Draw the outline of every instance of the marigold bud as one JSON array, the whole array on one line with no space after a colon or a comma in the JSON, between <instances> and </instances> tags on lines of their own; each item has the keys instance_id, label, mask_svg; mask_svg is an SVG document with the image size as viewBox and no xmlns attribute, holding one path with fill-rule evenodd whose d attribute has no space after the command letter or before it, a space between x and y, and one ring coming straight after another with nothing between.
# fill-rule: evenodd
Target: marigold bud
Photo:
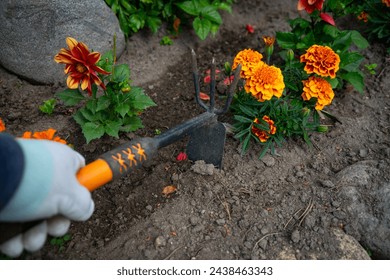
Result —
<instances>
[{"instance_id":1,"label":"marigold bud","mask_svg":"<svg viewBox=\"0 0 390 280\"><path fill-rule=\"evenodd\" d=\"M232 70L231 65L229 62L225 62L224 67L225 74L229 76Z\"/></svg>"},{"instance_id":2,"label":"marigold bud","mask_svg":"<svg viewBox=\"0 0 390 280\"><path fill-rule=\"evenodd\" d=\"M305 107L304 107L301 112L302 117L306 117L310 114L311 110L309 108Z\"/></svg>"},{"instance_id":3,"label":"marigold bud","mask_svg":"<svg viewBox=\"0 0 390 280\"><path fill-rule=\"evenodd\" d=\"M294 58L294 51L292 49L288 49L286 55L287 61L292 62Z\"/></svg>"},{"instance_id":4,"label":"marigold bud","mask_svg":"<svg viewBox=\"0 0 390 280\"><path fill-rule=\"evenodd\" d=\"M317 131L323 133L328 132L328 130L329 130L327 125L320 125L317 127Z\"/></svg>"}]
</instances>

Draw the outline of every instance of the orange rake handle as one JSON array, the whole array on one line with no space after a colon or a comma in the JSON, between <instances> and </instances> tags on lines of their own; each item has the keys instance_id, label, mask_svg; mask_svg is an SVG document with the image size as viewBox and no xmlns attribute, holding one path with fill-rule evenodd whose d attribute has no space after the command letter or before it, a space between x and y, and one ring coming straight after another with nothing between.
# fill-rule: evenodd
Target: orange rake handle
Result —
<instances>
[{"instance_id":1,"label":"orange rake handle","mask_svg":"<svg viewBox=\"0 0 390 280\"><path fill-rule=\"evenodd\" d=\"M158 139L152 138L140 138L140 139L129 142L110 151L104 154L98 159L90 163L79 170L76 176L80 184L87 188L90 192L102 186L116 178L120 177L143 165L143 163L152 158L157 151L159 144Z\"/></svg>"}]
</instances>

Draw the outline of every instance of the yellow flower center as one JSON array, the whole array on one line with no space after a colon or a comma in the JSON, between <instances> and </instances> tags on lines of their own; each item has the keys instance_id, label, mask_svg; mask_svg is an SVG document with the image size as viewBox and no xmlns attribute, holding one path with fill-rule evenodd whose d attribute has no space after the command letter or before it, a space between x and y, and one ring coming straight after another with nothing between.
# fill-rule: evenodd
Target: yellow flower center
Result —
<instances>
[{"instance_id":1,"label":"yellow flower center","mask_svg":"<svg viewBox=\"0 0 390 280\"><path fill-rule=\"evenodd\" d=\"M76 69L79 73L83 73L87 71L87 69L83 64L79 63L76 65Z\"/></svg>"}]
</instances>

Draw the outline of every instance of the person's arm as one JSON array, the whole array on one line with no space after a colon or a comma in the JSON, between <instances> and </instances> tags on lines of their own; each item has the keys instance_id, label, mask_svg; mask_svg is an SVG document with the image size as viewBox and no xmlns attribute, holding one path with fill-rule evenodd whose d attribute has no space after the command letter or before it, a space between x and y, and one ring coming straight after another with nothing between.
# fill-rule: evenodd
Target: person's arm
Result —
<instances>
[{"instance_id":1,"label":"person's arm","mask_svg":"<svg viewBox=\"0 0 390 280\"><path fill-rule=\"evenodd\" d=\"M12 136L5 133L0 133L0 212L7 204L15 193L22 179L24 168L24 159L23 152L20 146L17 142Z\"/></svg>"},{"instance_id":2,"label":"person's arm","mask_svg":"<svg viewBox=\"0 0 390 280\"><path fill-rule=\"evenodd\" d=\"M86 164L84 157L66 145L52 141L31 139L13 139L2 136L3 141L10 141L15 150L21 149L22 155L18 155L19 160L11 159L5 163L6 159L0 158L3 165L9 164L13 160L19 164L9 166L2 183L8 185L0 193L4 202L0 214L0 222L23 222L47 219L38 225L0 244L0 251L9 256L16 257L20 255L24 249L31 251L35 251L41 248L46 240L47 234L60 237L66 233L70 225L70 220L83 221L89 219L94 210L94 204L89 191L79 183L76 177L77 171ZM4 156L8 155L8 151L3 151ZM20 179L12 182L16 177Z\"/></svg>"}]
</instances>

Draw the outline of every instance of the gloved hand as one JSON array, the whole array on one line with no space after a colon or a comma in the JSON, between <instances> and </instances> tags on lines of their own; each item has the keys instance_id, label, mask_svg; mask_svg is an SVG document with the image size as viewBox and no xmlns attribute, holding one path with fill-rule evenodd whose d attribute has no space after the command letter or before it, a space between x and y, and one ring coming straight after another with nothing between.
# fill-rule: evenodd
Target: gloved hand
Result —
<instances>
[{"instance_id":1,"label":"gloved hand","mask_svg":"<svg viewBox=\"0 0 390 280\"><path fill-rule=\"evenodd\" d=\"M60 237L66 233L70 225L70 220L83 221L89 219L94 210L94 204L89 191L78 183L76 176L77 171L85 165L85 160L80 154L63 144L51 141L43 140L19 139L18 141L23 151L25 159L24 175L18 189L6 206L0 213L0 221L7 222L23 222L44 219L48 220L15 237L0 245L0 251L11 257L18 257L24 250L35 251L43 246L48 234Z\"/></svg>"}]
</instances>

